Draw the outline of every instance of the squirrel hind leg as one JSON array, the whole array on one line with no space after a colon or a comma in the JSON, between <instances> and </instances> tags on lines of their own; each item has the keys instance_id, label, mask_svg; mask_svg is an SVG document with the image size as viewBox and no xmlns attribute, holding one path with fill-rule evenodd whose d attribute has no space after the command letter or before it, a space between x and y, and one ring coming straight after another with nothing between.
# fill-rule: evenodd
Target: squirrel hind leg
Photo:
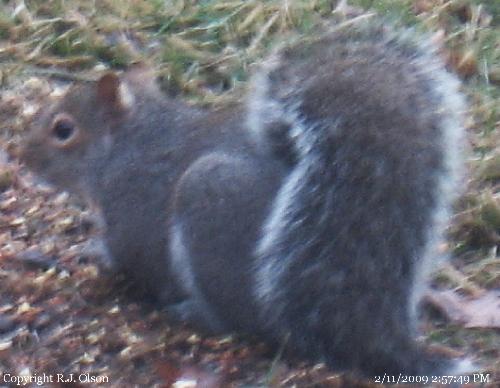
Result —
<instances>
[{"instance_id":1,"label":"squirrel hind leg","mask_svg":"<svg viewBox=\"0 0 500 388\"><path fill-rule=\"evenodd\" d=\"M220 320L215 315L212 311L195 282L194 275L192 268L192 260L191 255L185 243L184 234L182 224L176 217L173 217L169 239L170 267L180 280L179 284L186 296L184 300L176 303L170 303L165 305L164 309L169 317L176 323L186 323L191 325L195 328L210 334L218 334L223 333L226 329Z\"/></svg>"}]
</instances>

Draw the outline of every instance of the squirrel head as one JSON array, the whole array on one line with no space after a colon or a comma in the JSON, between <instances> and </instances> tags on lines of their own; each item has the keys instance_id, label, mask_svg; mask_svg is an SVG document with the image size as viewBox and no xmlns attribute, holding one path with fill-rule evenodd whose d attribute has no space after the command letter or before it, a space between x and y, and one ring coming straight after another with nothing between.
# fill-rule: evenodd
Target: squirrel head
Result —
<instances>
[{"instance_id":1,"label":"squirrel head","mask_svg":"<svg viewBox=\"0 0 500 388\"><path fill-rule=\"evenodd\" d=\"M32 119L21 149L21 160L44 180L61 188L86 195L89 175L95 174L96 160L103 161L112 150L114 142L122 135L120 130L139 104L136 97L137 85L141 82L143 88L151 77L149 72L132 68L121 76L111 72L102 75L97 81L79 83L70 87L67 93L53 102L41 107Z\"/></svg>"}]
</instances>

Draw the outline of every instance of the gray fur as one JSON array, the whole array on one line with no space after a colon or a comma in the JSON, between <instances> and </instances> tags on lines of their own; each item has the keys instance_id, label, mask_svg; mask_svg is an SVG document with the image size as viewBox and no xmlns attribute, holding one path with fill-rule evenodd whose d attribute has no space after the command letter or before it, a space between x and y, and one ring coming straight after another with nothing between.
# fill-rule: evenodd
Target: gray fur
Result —
<instances>
[{"instance_id":1,"label":"gray fur","mask_svg":"<svg viewBox=\"0 0 500 388\"><path fill-rule=\"evenodd\" d=\"M35 122L23 154L28 166L56 185L84 196L100 208L107 227L105 238L112 262L162 301L171 315L212 331L245 331L262 335L276 345L286 340L289 348L314 360L324 360L331 368L357 370L365 374L441 374L458 371L462 365L426 352L414 340L417 305L437 258L436 246L441 240L461 173L464 101L455 78L447 73L434 48L415 40L410 32L395 32L378 22L367 22L362 15L314 38L286 45L275 51L256 73L246 103L210 112L200 111L160 94L149 74L135 70L127 71L119 81L112 75L105 76L96 84L74 86L60 102L43 110ZM53 133L58 117L65 117L81 136L54 142Z\"/></svg>"},{"instance_id":2,"label":"gray fur","mask_svg":"<svg viewBox=\"0 0 500 388\"><path fill-rule=\"evenodd\" d=\"M170 239L169 243L170 253L170 259L169 264L176 277L180 286L187 295L192 295L197 293L196 285L191 264L191 262L187 248L184 242L182 228L179 222L174 221L172 226L170 228Z\"/></svg>"},{"instance_id":3,"label":"gray fur","mask_svg":"<svg viewBox=\"0 0 500 388\"><path fill-rule=\"evenodd\" d=\"M255 102L249 106L250 128L262 142L266 143L267 110L272 109L273 121L280 120L291 123L290 135L294 140L300 155L299 162L285 180L274 201L273 209L263 227L261 239L256 250L257 259L255 269L255 293L269 328L284 339L292 333L291 342L296 342L302 348L312 347L313 353L323 346L320 342L329 341L335 342L340 354L351 353L352 362L363 368L365 353L370 354L371 349L396 347L395 339L400 342L409 341L414 330L417 317L417 306L428 278L438 260L437 246L442 239L442 234L461 174L461 156L463 149L463 117L465 109L464 100L458 89L458 82L448 73L437 59L436 50L428 45L417 42L407 33L398 35L381 27L365 32L362 26L359 30L364 40L370 33L382 40L387 47L396 46L396 50L411 50L412 58L404 58L410 63L404 71L414 71L419 82L429 84L429 94L428 111L420 113L424 116L428 114L430 122L434 121L437 129L433 139L429 139L429 158L436 151L442 154L441 164L429 169L425 173L432 186L427 190L433 203L414 211L426 211L428 219L423 226L404 224L406 220L402 218L400 228L423 228L421 232L425 235L423 242L416 245L408 240L408 250L396 250L388 257L375 257L378 261L372 269L366 260L364 272L371 278L366 283L366 289L360 288L353 291L359 295L354 305L358 307L358 312L352 312L352 319L362 321L371 321L373 325L384 325L382 320L398 319L396 314L397 308L406 308L406 313L398 313L401 318L405 316L406 323L401 319L400 328L405 334L397 335L397 329L377 329L378 333L373 333L373 337L366 339L366 347L358 355L354 349L342 349L342 343L350 337L341 333L342 327L352 326L352 322L330 322L337 332L331 338L323 337L314 346L313 332L309 341L299 337L308 337L307 330L318 330L324 323L315 322L322 313L306 307L300 315L291 315L290 311L296 311L297 300L292 295L297 295L296 289L303 288L302 295L312 292L311 287L315 287L315 278L307 280L307 270L318 275L322 272L331 273L332 282L336 279L335 288L349 283L349 266L335 270L328 268L336 266L328 264L324 260L335 260L336 256L340 257L346 253L338 249L331 252L331 257L315 258L309 254L307 260L300 257L300 251L308 251L314 244L318 244L308 230L319 231L321 220L309 219L304 218L315 199L310 195L315 192L325 193L324 183L334 192L336 181L326 177L321 178L321 170L335 168L335 164L350 163L355 156L350 154L343 155L343 159L332 159L333 165L327 166L330 162L326 155L320 153L321 143L331 141L333 146L338 142L342 142L342 121L349 112L339 111L340 117L319 118L311 120L301 111L300 100L307 92L306 88L322 88L321 80L315 83L313 70L302 56L296 55L294 46L290 49L286 58L282 55L274 54L272 60L263 66L255 79L253 98L249 99ZM346 313L336 306L341 305L342 295L337 292L330 296L324 294L329 292L318 276L317 287L323 294L309 300L308 304L324 303L331 299L329 308L340 311L330 313L339 317ZM430 367L425 365L423 353L418 356L418 361L410 355L401 356L400 367L411 370L415 373L424 373ZM396 274L400 265L411 268L412 275L406 279L393 279L388 275L388 284L378 283L383 280L384 272L394 270ZM393 304L395 318L391 318L391 309L386 310L389 316L374 317L372 309L379 307L366 304L363 299L376 301L377 304ZM382 158L368 162L373 163L373 174L385 179L383 174L397 174ZM320 39L313 44L320 48L312 56L323 50L321 55L332 57L331 71L335 76L336 62L332 59L338 54L331 52ZM389 80L375 78L371 86L374 90L392 87L411 88L411 84L391 85ZM400 300L395 299L397 288L391 282L408 282L407 287L408 296ZM385 196L389 211L398 214L402 209L400 204L391 205L392 192L373 193ZM380 242L376 241L374 236L368 236L364 243L375 247L385 239L385 235L394 231L381 228L380 233ZM364 224L376 224L378 215L367 210L364 216ZM419 194L415 192L414 197L406 206L420 206ZM324 181L315 188L309 178L315 174ZM364 55L363 48L354 48L350 55L354 58ZM370 291L369 282L380 289L378 296L368 295ZM332 242L336 239L335 233L343 233L332 226L330 231ZM367 135L370 135L368 127L364 128L348 128L353 132L365 130ZM440 150L431 152L433 142L439 145ZM415 159L414 169L427 168L417 164L419 159ZM363 85L357 85L354 79L351 87L363 89ZM330 208L331 213L325 212L327 217L334 217L335 212ZM363 336L354 329L350 336ZM311 229L310 223L318 223L318 229ZM347 75L346 79L357 76L354 69L352 75ZM348 206L348 202L344 203L337 202L337 206ZM354 169L350 172L355 180L357 173ZM299 245L297 241L298 236L302 236L303 240ZM435 368L440 369L439 362L435 361ZM386 142L393 141L388 133ZM416 347L410 352L419 353ZM429 184L422 180L419 185ZM329 96L324 94L323 99L327 100ZM302 316L305 322L298 323ZM389 101L383 101L388 104L397 103ZM363 205L352 203L353 207ZM352 260L362 260L353 256ZM401 161L406 157L400 154ZM348 53L345 60L350 61ZM397 186L390 190L399 190ZM390 292L382 291L386 287ZM356 213L353 208L352 218ZM316 217L323 217L320 212ZM297 64L289 64L295 60ZM300 285L304 281L307 286ZM258 117L263 117L260 123ZM364 103L359 101L360 107ZM428 152L423 148L421 152Z\"/></svg>"}]
</instances>

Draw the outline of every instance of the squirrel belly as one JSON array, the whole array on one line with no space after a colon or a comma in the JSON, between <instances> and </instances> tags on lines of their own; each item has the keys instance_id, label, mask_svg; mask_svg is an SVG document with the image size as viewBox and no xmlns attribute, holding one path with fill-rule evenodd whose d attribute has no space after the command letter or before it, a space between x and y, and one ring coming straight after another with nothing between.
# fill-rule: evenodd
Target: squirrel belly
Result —
<instances>
[{"instance_id":1,"label":"squirrel belly","mask_svg":"<svg viewBox=\"0 0 500 388\"><path fill-rule=\"evenodd\" d=\"M22 155L28 166L55 184L89 198L100 207L107 226L105 237L115 264L163 300L171 314L214 332L237 330L260 334L271 342L281 343L314 360L326 361L331 368L357 370L367 375L405 373L409 375L459 373L454 361L427 354L414 340L418 302L434 262L439 259L436 248L441 238L460 175L465 104L456 79L447 73L433 48L414 39L409 32L393 31L379 23L342 24L318 37L280 47L256 72L245 104L211 112L200 111L162 95L144 70L130 70L121 77L107 73L96 84L74 86L59 103L46 109L35 121Z\"/></svg>"}]
</instances>

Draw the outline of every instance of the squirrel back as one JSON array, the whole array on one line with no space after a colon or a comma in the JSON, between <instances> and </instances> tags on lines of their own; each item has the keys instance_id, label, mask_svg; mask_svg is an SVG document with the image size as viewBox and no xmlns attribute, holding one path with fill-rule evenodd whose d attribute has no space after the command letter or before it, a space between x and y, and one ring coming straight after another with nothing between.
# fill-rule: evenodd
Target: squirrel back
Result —
<instances>
[{"instance_id":1,"label":"squirrel back","mask_svg":"<svg viewBox=\"0 0 500 388\"><path fill-rule=\"evenodd\" d=\"M121 77L107 73L95 84L76 86L56 105L46 109L35 121L23 153L28 166L57 185L83 195L100 207L107 227L105 238L114 262L168 305L170 313L214 331L242 330L261 334L274 343L286 342L291 349L336 368L358 369L366 374L442 374L458 372L453 361L427 354L415 341L416 308L433 262L459 178L465 105L456 80L448 74L433 48L412 38L409 32L395 32L380 23L346 23L313 39L296 42L278 49L255 73L246 103L216 111L202 111L161 95L150 76L142 70L130 70Z\"/></svg>"}]
</instances>

